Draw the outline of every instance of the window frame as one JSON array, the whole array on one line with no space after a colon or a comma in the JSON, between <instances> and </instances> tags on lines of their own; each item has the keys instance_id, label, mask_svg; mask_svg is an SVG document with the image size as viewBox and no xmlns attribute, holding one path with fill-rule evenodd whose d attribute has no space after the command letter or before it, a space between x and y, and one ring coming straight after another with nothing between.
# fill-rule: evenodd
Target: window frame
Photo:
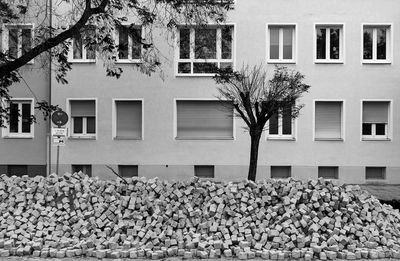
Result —
<instances>
[{"instance_id":1,"label":"window frame","mask_svg":"<svg viewBox=\"0 0 400 261\"><path fill-rule=\"evenodd\" d=\"M128 36L128 59L119 59L119 52L118 48L119 44L119 31L117 26L116 25L114 32L114 41L117 49L116 56L116 63L119 64L138 64L143 62L142 59L132 59L132 38L130 34ZM141 29L141 37L143 40L144 36L145 30L143 25L133 25L133 27L136 27ZM123 26L128 27L132 25L133 24L125 22L120 24ZM141 47L141 57L143 53L143 47Z\"/></svg>"},{"instance_id":2,"label":"window frame","mask_svg":"<svg viewBox=\"0 0 400 261\"><path fill-rule=\"evenodd\" d=\"M345 23L340 23L334 22L336 23L314 23L313 44L313 51L314 63L317 64L344 64L345 62L346 53L345 48ZM339 43L339 59L330 59L330 34L327 34L326 41L326 59L317 59L317 29L318 27L322 27L331 30L329 29L335 28L339 28L339 38L340 36Z\"/></svg>"},{"instance_id":3,"label":"window frame","mask_svg":"<svg viewBox=\"0 0 400 261\"><path fill-rule=\"evenodd\" d=\"M85 58L87 53L87 48L83 42L83 38L82 41L82 58L80 59L74 59L73 56L74 41L74 37L72 37L71 40L71 48L69 49L68 56L68 62L75 63L96 63L97 61L97 50L94 50L95 54L95 59L89 59ZM94 29L97 30L97 28ZM81 37L83 36L81 35L80 35Z\"/></svg>"},{"instance_id":4,"label":"window frame","mask_svg":"<svg viewBox=\"0 0 400 261\"><path fill-rule=\"evenodd\" d=\"M393 100L391 99L362 99L360 105L361 110L360 111L360 141L392 141L393 137ZM385 126L386 133L385 137L384 135L363 135L362 131L363 127L363 106L364 102L387 102L389 103L388 108L388 121L387 126ZM372 128L374 127L373 125ZM373 128L372 131L374 130Z\"/></svg>"},{"instance_id":5,"label":"window frame","mask_svg":"<svg viewBox=\"0 0 400 261\"><path fill-rule=\"evenodd\" d=\"M313 141L339 141L344 142L345 140L345 121L346 123L345 116L345 99L314 99L313 102ZM316 103L318 102L341 102L341 138L317 138L316 135Z\"/></svg>"},{"instance_id":6,"label":"window frame","mask_svg":"<svg viewBox=\"0 0 400 261\"><path fill-rule=\"evenodd\" d=\"M217 28L216 37L216 59L198 59L192 58L184 59L180 59L179 55L180 53L180 29L183 28L190 29L190 43L189 49L190 57L194 57L194 48L195 36L194 32L197 26L192 26L178 25L175 30L174 51L175 49L174 66L174 71L175 77L213 77L216 73L193 73L193 62L213 62L217 63L226 62L232 62L232 69L235 70L236 66L236 23L229 22L223 24L209 23L205 28ZM221 28L225 26L232 26L233 30L232 35L232 59L223 59L217 57L221 57L222 45L222 40L217 39L222 39L221 32ZM178 73L178 64L181 62L186 62L191 63L191 73Z\"/></svg>"},{"instance_id":7,"label":"window frame","mask_svg":"<svg viewBox=\"0 0 400 261\"><path fill-rule=\"evenodd\" d=\"M98 134L98 102L97 98L67 98L66 101L66 111L70 118L67 124L67 128L68 138L71 139L92 140L97 140ZM81 133L83 134L75 134L73 131L74 125L73 121L73 117L71 115L71 101L92 101L94 100L95 102L95 133L93 134ZM87 127L87 123L85 126L86 120L87 122L87 117L82 117L83 119L83 133L86 129Z\"/></svg>"},{"instance_id":8,"label":"window frame","mask_svg":"<svg viewBox=\"0 0 400 261\"><path fill-rule=\"evenodd\" d=\"M393 32L394 28L393 27L393 23L362 23L361 26L361 64L391 64L393 61L393 44L394 46L393 39ZM377 28L380 27L385 27L389 30L386 31L386 59L384 60L376 59L376 44L377 44L376 40ZM373 39L372 41L373 55L372 59L364 59L364 29L365 27L369 27L373 29Z\"/></svg>"},{"instance_id":9,"label":"window frame","mask_svg":"<svg viewBox=\"0 0 400 261\"><path fill-rule=\"evenodd\" d=\"M297 23L267 23L266 26L266 60L268 64L296 64L297 62L298 47L297 40L298 36ZM292 37L292 59L283 59L283 27L289 27L293 28ZM279 28L279 59L271 59L270 56L270 27L275 27Z\"/></svg>"},{"instance_id":10,"label":"window frame","mask_svg":"<svg viewBox=\"0 0 400 261\"><path fill-rule=\"evenodd\" d=\"M113 98L112 101L112 139L115 140L134 140L139 141L144 140L144 98ZM134 138L119 138L116 136L117 132L117 109L116 102L118 101L140 101L141 103L141 112L142 116L141 129L141 137L140 139Z\"/></svg>"},{"instance_id":11,"label":"window frame","mask_svg":"<svg viewBox=\"0 0 400 261\"><path fill-rule=\"evenodd\" d=\"M19 117L18 115L18 133L11 133L10 131L10 127L9 122L5 123L6 127L5 128L1 128L2 138L8 138L29 139L33 139L34 137L34 128L35 130L34 122L31 123L30 128L30 132L28 133L22 133L22 123L21 119L22 115L20 115ZM21 114L20 107L22 107L23 102L29 101L31 106L31 115L34 115L34 110L35 105L34 98L11 98L10 100L11 102L15 102L19 104L19 113ZM1 101L3 106L4 105L9 107L10 103L3 99Z\"/></svg>"},{"instance_id":12,"label":"window frame","mask_svg":"<svg viewBox=\"0 0 400 261\"><path fill-rule=\"evenodd\" d=\"M2 51L6 53L9 49L8 41L9 37L9 27L16 27L20 29L25 28L30 28L31 30L31 48L35 47L34 46L34 41L35 37L34 32L35 26L34 28L34 23L3 23L1 29L3 33L1 33L2 47ZM18 58L21 57L22 53L22 42L21 37L18 37L17 50L18 54ZM33 65L34 63L34 59L33 59L28 62L27 61L27 65Z\"/></svg>"},{"instance_id":13,"label":"window frame","mask_svg":"<svg viewBox=\"0 0 400 261\"><path fill-rule=\"evenodd\" d=\"M172 137L174 141L203 141L207 140L212 141L235 141L236 139L236 121L235 110L233 107L233 137L231 138L198 138L194 139L182 138L178 138L177 135L178 131L177 127L177 105L178 101L225 101L229 102L230 101L225 99L211 98L174 98L173 107L173 137Z\"/></svg>"}]
</instances>

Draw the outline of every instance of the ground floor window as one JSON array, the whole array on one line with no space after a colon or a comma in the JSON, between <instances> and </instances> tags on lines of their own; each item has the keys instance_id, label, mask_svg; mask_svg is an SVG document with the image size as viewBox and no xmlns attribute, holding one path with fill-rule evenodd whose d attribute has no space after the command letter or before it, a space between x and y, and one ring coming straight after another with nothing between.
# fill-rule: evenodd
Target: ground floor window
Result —
<instances>
[{"instance_id":1,"label":"ground floor window","mask_svg":"<svg viewBox=\"0 0 400 261\"><path fill-rule=\"evenodd\" d=\"M136 165L118 165L118 171L120 176L127 178L133 177L137 177L138 175L138 166Z\"/></svg>"},{"instance_id":2,"label":"ground floor window","mask_svg":"<svg viewBox=\"0 0 400 261\"><path fill-rule=\"evenodd\" d=\"M292 177L291 176L291 166L271 166L271 178L281 179L286 178Z\"/></svg>"},{"instance_id":3,"label":"ground floor window","mask_svg":"<svg viewBox=\"0 0 400 261\"><path fill-rule=\"evenodd\" d=\"M318 167L318 178L333 179L338 179L339 175L339 171L337 166L320 166L322 167Z\"/></svg>"},{"instance_id":4,"label":"ground floor window","mask_svg":"<svg viewBox=\"0 0 400 261\"><path fill-rule=\"evenodd\" d=\"M205 178L214 178L215 176L215 170L214 166L210 165L198 165L194 166L194 173L196 177Z\"/></svg>"}]
</instances>

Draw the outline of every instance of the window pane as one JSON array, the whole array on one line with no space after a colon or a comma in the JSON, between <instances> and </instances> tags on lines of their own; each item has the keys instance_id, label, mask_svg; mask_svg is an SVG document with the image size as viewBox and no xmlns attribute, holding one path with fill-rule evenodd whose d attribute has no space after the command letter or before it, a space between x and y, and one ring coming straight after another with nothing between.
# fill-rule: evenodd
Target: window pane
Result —
<instances>
[{"instance_id":1,"label":"window pane","mask_svg":"<svg viewBox=\"0 0 400 261\"><path fill-rule=\"evenodd\" d=\"M232 57L232 34L233 28L230 26L226 26L221 29L222 39L222 59L231 59Z\"/></svg>"},{"instance_id":2,"label":"window pane","mask_svg":"<svg viewBox=\"0 0 400 261\"><path fill-rule=\"evenodd\" d=\"M385 175L386 169L385 167L366 167L366 179L385 179Z\"/></svg>"},{"instance_id":3,"label":"window pane","mask_svg":"<svg viewBox=\"0 0 400 261\"><path fill-rule=\"evenodd\" d=\"M9 29L9 37L8 44L9 52L9 56L13 58L17 58L18 56L18 29Z\"/></svg>"},{"instance_id":4,"label":"window pane","mask_svg":"<svg viewBox=\"0 0 400 261\"><path fill-rule=\"evenodd\" d=\"M80 35L79 36L75 36L73 39L73 59L82 59L82 39Z\"/></svg>"},{"instance_id":5,"label":"window pane","mask_svg":"<svg viewBox=\"0 0 400 261\"><path fill-rule=\"evenodd\" d=\"M232 68L230 69L234 68L233 67L231 62L222 62L221 61L220 66L219 68L222 69Z\"/></svg>"},{"instance_id":6,"label":"window pane","mask_svg":"<svg viewBox=\"0 0 400 261\"><path fill-rule=\"evenodd\" d=\"M95 134L96 129L95 128L95 117L87 117L87 134Z\"/></svg>"},{"instance_id":7,"label":"window pane","mask_svg":"<svg viewBox=\"0 0 400 261\"><path fill-rule=\"evenodd\" d=\"M82 134L83 132L83 118L81 117L73 117L74 130L72 131L76 134Z\"/></svg>"},{"instance_id":8,"label":"window pane","mask_svg":"<svg viewBox=\"0 0 400 261\"><path fill-rule=\"evenodd\" d=\"M218 68L217 63L193 63L193 72L196 73L215 73L217 69Z\"/></svg>"},{"instance_id":9,"label":"window pane","mask_svg":"<svg viewBox=\"0 0 400 261\"><path fill-rule=\"evenodd\" d=\"M19 116L18 105L17 103L11 103L10 106L10 133L18 133L18 120Z\"/></svg>"},{"instance_id":10,"label":"window pane","mask_svg":"<svg viewBox=\"0 0 400 261\"><path fill-rule=\"evenodd\" d=\"M191 63L178 63L178 73L191 73Z\"/></svg>"},{"instance_id":11,"label":"window pane","mask_svg":"<svg viewBox=\"0 0 400 261\"><path fill-rule=\"evenodd\" d=\"M279 28L270 28L270 59L279 59Z\"/></svg>"},{"instance_id":12,"label":"window pane","mask_svg":"<svg viewBox=\"0 0 400 261\"><path fill-rule=\"evenodd\" d=\"M124 27L125 26L120 26L119 29L119 44L118 48L119 54L119 59L128 59L128 28Z\"/></svg>"},{"instance_id":13,"label":"window pane","mask_svg":"<svg viewBox=\"0 0 400 261\"><path fill-rule=\"evenodd\" d=\"M85 32L88 37L87 36L85 43L84 41L84 45L86 49L86 59L95 59L96 57L96 46L93 40L91 39L95 39L96 35L96 31L94 26L89 26L91 27L87 28Z\"/></svg>"},{"instance_id":14,"label":"window pane","mask_svg":"<svg viewBox=\"0 0 400 261\"><path fill-rule=\"evenodd\" d=\"M141 57L142 38L141 33L141 28L133 28L132 30L131 28L132 44L132 59L140 59Z\"/></svg>"},{"instance_id":15,"label":"window pane","mask_svg":"<svg viewBox=\"0 0 400 261\"><path fill-rule=\"evenodd\" d=\"M274 114L274 116L273 114L269 120L269 134L272 135L277 135L278 133L278 114Z\"/></svg>"},{"instance_id":16,"label":"window pane","mask_svg":"<svg viewBox=\"0 0 400 261\"><path fill-rule=\"evenodd\" d=\"M284 135L288 135L292 134L292 110L291 105L283 110L282 127L282 134Z\"/></svg>"},{"instance_id":17,"label":"window pane","mask_svg":"<svg viewBox=\"0 0 400 261\"><path fill-rule=\"evenodd\" d=\"M179 44L180 48L180 53L179 58L182 59L189 59L190 57L190 29L181 29L180 32L180 40Z\"/></svg>"},{"instance_id":18,"label":"window pane","mask_svg":"<svg viewBox=\"0 0 400 261\"><path fill-rule=\"evenodd\" d=\"M372 124L368 123L363 123L362 126L362 135L372 135Z\"/></svg>"},{"instance_id":19,"label":"window pane","mask_svg":"<svg viewBox=\"0 0 400 261\"><path fill-rule=\"evenodd\" d=\"M195 58L198 59L216 59L216 29L196 29L195 32Z\"/></svg>"},{"instance_id":20,"label":"window pane","mask_svg":"<svg viewBox=\"0 0 400 261\"><path fill-rule=\"evenodd\" d=\"M326 59L326 29L324 28L317 28L317 59Z\"/></svg>"},{"instance_id":21,"label":"window pane","mask_svg":"<svg viewBox=\"0 0 400 261\"><path fill-rule=\"evenodd\" d=\"M339 57L340 49L339 51L340 45L340 29L330 29L330 59L339 59Z\"/></svg>"},{"instance_id":22,"label":"window pane","mask_svg":"<svg viewBox=\"0 0 400 261\"><path fill-rule=\"evenodd\" d=\"M283 28L283 59L292 59L293 57L293 28Z\"/></svg>"},{"instance_id":23,"label":"window pane","mask_svg":"<svg viewBox=\"0 0 400 261\"><path fill-rule=\"evenodd\" d=\"M386 135L385 126L387 124L382 123L378 123L374 126L376 127L375 132L376 135Z\"/></svg>"},{"instance_id":24,"label":"window pane","mask_svg":"<svg viewBox=\"0 0 400 261\"><path fill-rule=\"evenodd\" d=\"M363 41L364 48L363 51L363 59L372 59L373 53L372 55L373 45L373 32L372 28L364 28Z\"/></svg>"},{"instance_id":25,"label":"window pane","mask_svg":"<svg viewBox=\"0 0 400 261\"><path fill-rule=\"evenodd\" d=\"M30 122L31 114L31 104L22 104L22 133L30 133L31 131L31 120Z\"/></svg>"},{"instance_id":26,"label":"window pane","mask_svg":"<svg viewBox=\"0 0 400 261\"><path fill-rule=\"evenodd\" d=\"M32 30L30 29L22 29L22 55L23 55L29 51L31 49L32 45Z\"/></svg>"},{"instance_id":27,"label":"window pane","mask_svg":"<svg viewBox=\"0 0 400 261\"><path fill-rule=\"evenodd\" d=\"M378 28L377 31L377 59L385 60L386 58L386 29Z\"/></svg>"}]
</instances>

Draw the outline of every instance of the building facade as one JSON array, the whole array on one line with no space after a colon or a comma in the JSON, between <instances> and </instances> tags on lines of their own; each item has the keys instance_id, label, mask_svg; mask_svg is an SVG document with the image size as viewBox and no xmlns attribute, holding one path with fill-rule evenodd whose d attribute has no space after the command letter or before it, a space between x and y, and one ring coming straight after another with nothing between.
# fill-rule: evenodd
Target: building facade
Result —
<instances>
[{"instance_id":1,"label":"building facade","mask_svg":"<svg viewBox=\"0 0 400 261\"><path fill-rule=\"evenodd\" d=\"M57 104L70 115L67 145L60 148L60 172L83 171L104 179L116 177L106 166L110 166L124 176L158 177L170 180L186 180L193 176L212 177L218 180L241 180L247 177L250 147L250 138L241 119L232 117L233 109L217 99L218 93L211 71L214 66L239 68L244 64L265 64L271 73L277 63L299 71L306 76L305 82L312 86L299 102L305 105L297 119L292 121L286 116L271 119L260 143L257 179L292 177L302 179L323 177L336 179L348 183L378 182L400 184L400 50L396 40L400 35L400 1L356 0L351 1L337 0L258 0L248 1L240 0L235 2L235 10L229 13L226 24L195 28L178 27L173 41L169 42L159 35L157 45L167 60L162 67L163 78L156 73L150 77L138 71L135 65L140 62L141 49L132 36L121 28L116 36L117 41L127 43L118 53L118 62L124 72L120 79L107 77L101 60L75 40L70 58L74 68L68 74L69 85L60 85L54 78L42 77L27 73L27 82L44 97L50 96L53 104ZM0 142L0 171L9 171L16 166L48 166L48 171L55 171L57 148L49 145L47 122L40 121L33 125L30 135L12 135L4 128ZM32 98L22 83L12 90L13 97L26 101Z\"/></svg>"}]
</instances>

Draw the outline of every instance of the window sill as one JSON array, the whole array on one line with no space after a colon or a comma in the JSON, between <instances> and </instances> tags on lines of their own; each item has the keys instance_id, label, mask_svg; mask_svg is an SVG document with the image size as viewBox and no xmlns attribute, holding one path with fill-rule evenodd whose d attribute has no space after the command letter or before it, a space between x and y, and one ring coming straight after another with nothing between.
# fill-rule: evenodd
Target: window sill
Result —
<instances>
[{"instance_id":1,"label":"window sill","mask_svg":"<svg viewBox=\"0 0 400 261\"><path fill-rule=\"evenodd\" d=\"M340 60L315 60L314 63L317 64L344 64L344 61Z\"/></svg>"},{"instance_id":2,"label":"window sill","mask_svg":"<svg viewBox=\"0 0 400 261\"><path fill-rule=\"evenodd\" d=\"M5 139L32 139L35 137L31 135L30 136L26 136L12 135L11 135L6 135L2 137Z\"/></svg>"},{"instance_id":3,"label":"window sill","mask_svg":"<svg viewBox=\"0 0 400 261\"><path fill-rule=\"evenodd\" d=\"M234 140L234 138L232 137L208 137L210 138L206 137L202 138L194 137L190 137L184 138L176 137L175 140L191 141L204 140Z\"/></svg>"},{"instance_id":4,"label":"window sill","mask_svg":"<svg viewBox=\"0 0 400 261\"><path fill-rule=\"evenodd\" d=\"M378 138L366 137L362 137L362 141L391 141L391 139L389 138Z\"/></svg>"},{"instance_id":5,"label":"window sill","mask_svg":"<svg viewBox=\"0 0 400 261\"><path fill-rule=\"evenodd\" d=\"M345 140L342 138L316 138L313 140L318 141L338 141L342 142Z\"/></svg>"},{"instance_id":6,"label":"window sill","mask_svg":"<svg viewBox=\"0 0 400 261\"><path fill-rule=\"evenodd\" d=\"M118 60L114 63L119 64L139 64L143 62L140 60L126 60L120 59L122 60Z\"/></svg>"},{"instance_id":7,"label":"window sill","mask_svg":"<svg viewBox=\"0 0 400 261\"><path fill-rule=\"evenodd\" d=\"M83 59L75 59L67 61L71 63L75 64L73 63L80 64L95 64L96 62L96 60L88 59L87 60Z\"/></svg>"},{"instance_id":8,"label":"window sill","mask_svg":"<svg viewBox=\"0 0 400 261\"><path fill-rule=\"evenodd\" d=\"M289 137L279 136L267 136L267 140L275 140L290 141L294 141L296 140L295 137L291 136L290 137L288 136Z\"/></svg>"},{"instance_id":9,"label":"window sill","mask_svg":"<svg viewBox=\"0 0 400 261\"><path fill-rule=\"evenodd\" d=\"M367 64L365 65L372 64L389 64L393 63L389 60L362 60L362 64Z\"/></svg>"},{"instance_id":10,"label":"window sill","mask_svg":"<svg viewBox=\"0 0 400 261\"><path fill-rule=\"evenodd\" d=\"M201 74L189 74L191 73L186 74L182 74L178 73L179 74L174 75L179 78L186 77L213 77L217 74L215 73L209 73L205 74L207 73Z\"/></svg>"},{"instance_id":11,"label":"window sill","mask_svg":"<svg viewBox=\"0 0 400 261\"><path fill-rule=\"evenodd\" d=\"M67 139L74 140L96 140L96 136L71 136Z\"/></svg>"},{"instance_id":12,"label":"window sill","mask_svg":"<svg viewBox=\"0 0 400 261\"><path fill-rule=\"evenodd\" d=\"M271 64L296 64L296 61L294 60L270 60L272 59L266 61L268 62L266 63Z\"/></svg>"},{"instance_id":13,"label":"window sill","mask_svg":"<svg viewBox=\"0 0 400 261\"><path fill-rule=\"evenodd\" d=\"M142 137L138 138L130 137L113 137L114 140L134 140L139 141L144 139Z\"/></svg>"}]
</instances>

